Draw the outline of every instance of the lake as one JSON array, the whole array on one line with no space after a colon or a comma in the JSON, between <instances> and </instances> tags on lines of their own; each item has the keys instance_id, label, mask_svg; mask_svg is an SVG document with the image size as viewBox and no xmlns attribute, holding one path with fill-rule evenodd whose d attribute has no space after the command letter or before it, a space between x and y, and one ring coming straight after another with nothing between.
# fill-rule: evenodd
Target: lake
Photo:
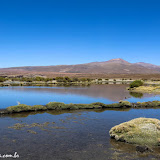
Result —
<instances>
[{"instance_id":1,"label":"lake","mask_svg":"<svg viewBox=\"0 0 160 160\"><path fill-rule=\"evenodd\" d=\"M104 110L100 109L95 110L56 111L20 113L2 116L0 118L0 133L1 137L0 142L1 145L0 150L0 154L13 154L17 152L22 160L91 160L118 160L135 160L139 159L141 160L160 159L159 147L154 149L153 153L149 153L141 154L136 152L135 145L127 144L121 142L117 142L109 137L109 130L114 126L131 119L140 117L155 118L159 119L160 109L119 109L115 110L109 109ZM134 93L130 93L126 89L127 85L93 85L86 87L19 87L4 87L0 88L0 95L1 107L4 108L8 106L17 104L17 101L30 105L39 104L45 104L51 101L55 101L67 103L88 103L100 101L106 103L112 103L124 99L126 99L132 102L155 100L160 100L159 95Z\"/></svg>"},{"instance_id":2,"label":"lake","mask_svg":"<svg viewBox=\"0 0 160 160\"><path fill-rule=\"evenodd\" d=\"M147 101L160 100L160 96L158 95L151 94L131 93L127 90L125 89L129 86L127 85L109 84L107 85L99 85L83 86L85 87L80 86L60 87L55 86L53 87L35 87L31 86L27 87L26 86L18 87L0 87L0 108L5 108L9 106L16 105L17 105L19 101L21 104L34 105L35 105L39 104L44 105L50 102L57 101L55 102L74 103L85 103L102 102L107 104L117 102L121 100L127 100L131 102L135 102L140 101L140 102Z\"/></svg>"}]
</instances>

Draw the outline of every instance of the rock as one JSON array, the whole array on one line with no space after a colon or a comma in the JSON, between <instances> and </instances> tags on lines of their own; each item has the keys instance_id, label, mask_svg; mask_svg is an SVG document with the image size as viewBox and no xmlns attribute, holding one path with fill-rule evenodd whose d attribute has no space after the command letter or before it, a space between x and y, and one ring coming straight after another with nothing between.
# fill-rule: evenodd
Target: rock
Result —
<instances>
[{"instance_id":1,"label":"rock","mask_svg":"<svg viewBox=\"0 0 160 160\"><path fill-rule=\"evenodd\" d=\"M136 151L139 152L143 153L146 152L152 152L152 150L146 146L136 146Z\"/></svg>"},{"instance_id":2,"label":"rock","mask_svg":"<svg viewBox=\"0 0 160 160\"><path fill-rule=\"evenodd\" d=\"M38 133L32 130L31 130L26 131L33 134L37 134Z\"/></svg>"}]
</instances>

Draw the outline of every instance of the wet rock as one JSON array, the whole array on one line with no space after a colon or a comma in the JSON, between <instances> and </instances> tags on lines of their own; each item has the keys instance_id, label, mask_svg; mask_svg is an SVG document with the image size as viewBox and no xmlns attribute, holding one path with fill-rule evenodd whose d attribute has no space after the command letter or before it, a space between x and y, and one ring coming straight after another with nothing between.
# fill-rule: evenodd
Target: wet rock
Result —
<instances>
[{"instance_id":1,"label":"wet rock","mask_svg":"<svg viewBox=\"0 0 160 160\"><path fill-rule=\"evenodd\" d=\"M146 146L136 146L136 151L139 152L143 153L146 152L152 152L152 150Z\"/></svg>"},{"instance_id":2,"label":"wet rock","mask_svg":"<svg viewBox=\"0 0 160 160\"><path fill-rule=\"evenodd\" d=\"M25 127L27 125L24 123L20 124L22 123L17 123L12 126L7 128L11 128L14 129L19 130Z\"/></svg>"},{"instance_id":3,"label":"wet rock","mask_svg":"<svg viewBox=\"0 0 160 160\"><path fill-rule=\"evenodd\" d=\"M31 130L26 131L33 134L37 134L38 133L32 130Z\"/></svg>"}]
</instances>

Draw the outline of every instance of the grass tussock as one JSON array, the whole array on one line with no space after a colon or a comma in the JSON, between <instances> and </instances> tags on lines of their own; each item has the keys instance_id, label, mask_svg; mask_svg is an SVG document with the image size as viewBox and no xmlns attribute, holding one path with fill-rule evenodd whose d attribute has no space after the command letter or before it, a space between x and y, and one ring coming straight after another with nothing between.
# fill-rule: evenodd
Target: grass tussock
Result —
<instances>
[{"instance_id":1,"label":"grass tussock","mask_svg":"<svg viewBox=\"0 0 160 160\"><path fill-rule=\"evenodd\" d=\"M143 81L139 80L137 80L133 81L130 85L130 88L138 87L143 85Z\"/></svg>"},{"instance_id":2,"label":"grass tussock","mask_svg":"<svg viewBox=\"0 0 160 160\"><path fill-rule=\"evenodd\" d=\"M56 110L57 109L65 109L66 108L66 104L65 103L55 102L50 102L46 105L47 109L51 110L50 109Z\"/></svg>"},{"instance_id":3,"label":"grass tussock","mask_svg":"<svg viewBox=\"0 0 160 160\"><path fill-rule=\"evenodd\" d=\"M159 146L160 144L160 120L156 119L148 118L139 118L123 123L112 128L111 129L109 133L112 139L113 138L117 140L117 141L121 141L134 144L142 145L155 146Z\"/></svg>"},{"instance_id":4,"label":"grass tussock","mask_svg":"<svg viewBox=\"0 0 160 160\"><path fill-rule=\"evenodd\" d=\"M31 106L23 104L20 104L15 106L11 106L4 110L0 111L0 114L13 113L23 112L36 111L56 110L69 110L86 109L99 109L110 108L114 109L133 108L149 108L160 107L160 101L144 102L131 103L127 101L119 101L119 103L108 104L100 103L102 102L97 102L89 104L72 104L74 103L67 104L59 102L49 102L48 104L44 105L37 105Z\"/></svg>"},{"instance_id":5,"label":"grass tussock","mask_svg":"<svg viewBox=\"0 0 160 160\"><path fill-rule=\"evenodd\" d=\"M145 108L158 107L160 107L160 101L150 101L146 102L137 102L136 105L137 108L142 108L140 107Z\"/></svg>"},{"instance_id":6,"label":"grass tussock","mask_svg":"<svg viewBox=\"0 0 160 160\"><path fill-rule=\"evenodd\" d=\"M135 88L132 90L136 92L149 93L159 93L160 91L160 86L155 86L149 85L151 86L140 86L136 88Z\"/></svg>"},{"instance_id":7,"label":"grass tussock","mask_svg":"<svg viewBox=\"0 0 160 160\"><path fill-rule=\"evenodd\" d=\"M12 106L8 107L7 110L9 112L18 112L31 110L31 106L23 104L18 104L20 105Z\"/></svg>"},{"instance_id":8,"label":"grass tussock","mask_svg":"<svg viewBox=\"0 0 160 160\"><path fill-rule=\"evenodd\" d=\"M115 103L106 105L106 108L129 108L133 105L129 102L127 101L119 101L119 103Z\"/></svg>"},{"instance_id":9,"label":"grass tussock","mask_svg":"<svg viewBox=\"0 0 160 160\"><path fill-rule=\"evenodd\" d=\"M33 106L32 107L33 112L34 111L38 111L43 110L41 111L46 110L47 110L47 107L42 105L35 105Z\"/></svg>"},{"instance_id":10,"label":"grass tussock","mask_svg":"<svg viewBox=\"0 0 160 160\"><path fill-rule=\"evenodd\" d=\"M68 104L57 102L51 102L46 105L47 109L52 110L50 109L56 110L71 109L69 110L84 109L90 109L97 108L101 108L105 107L105 104L99 102L88 104L74 104L72 103Z\"/></svg>"},{"instance_id":11,"label":"grass tussock","mask_svg":"<svg viewBox=\"0 0 160 160\"><path fill-rule=\"evenodd\" d=\"M47 108L46 107L41 105L37 105L31 106L23 104L18 104L20 105L12 106L8 107L7 110L9 113L25 112L30 111L35 111L46 110Z\"/></svg>"}]
</instances>

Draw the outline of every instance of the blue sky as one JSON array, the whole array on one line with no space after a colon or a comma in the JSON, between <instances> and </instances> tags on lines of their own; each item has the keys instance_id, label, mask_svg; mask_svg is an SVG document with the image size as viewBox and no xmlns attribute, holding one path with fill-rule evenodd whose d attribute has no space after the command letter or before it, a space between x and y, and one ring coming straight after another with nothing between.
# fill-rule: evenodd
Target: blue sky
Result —
<instances>
[{"instance_id":1,"label":"blue sky","mask_svg":"<svg viewBox=\"0 0 160 160\"><path fill-rule=\"evenodd\" d=\"M140 61L152 63L160 65L160 0L42 0L0 0L0 67L25 66L69 64L76 64L97 61L105 61L114 58L122 58L131 62L138 62Z\"/></svg>"}]
</instances>

